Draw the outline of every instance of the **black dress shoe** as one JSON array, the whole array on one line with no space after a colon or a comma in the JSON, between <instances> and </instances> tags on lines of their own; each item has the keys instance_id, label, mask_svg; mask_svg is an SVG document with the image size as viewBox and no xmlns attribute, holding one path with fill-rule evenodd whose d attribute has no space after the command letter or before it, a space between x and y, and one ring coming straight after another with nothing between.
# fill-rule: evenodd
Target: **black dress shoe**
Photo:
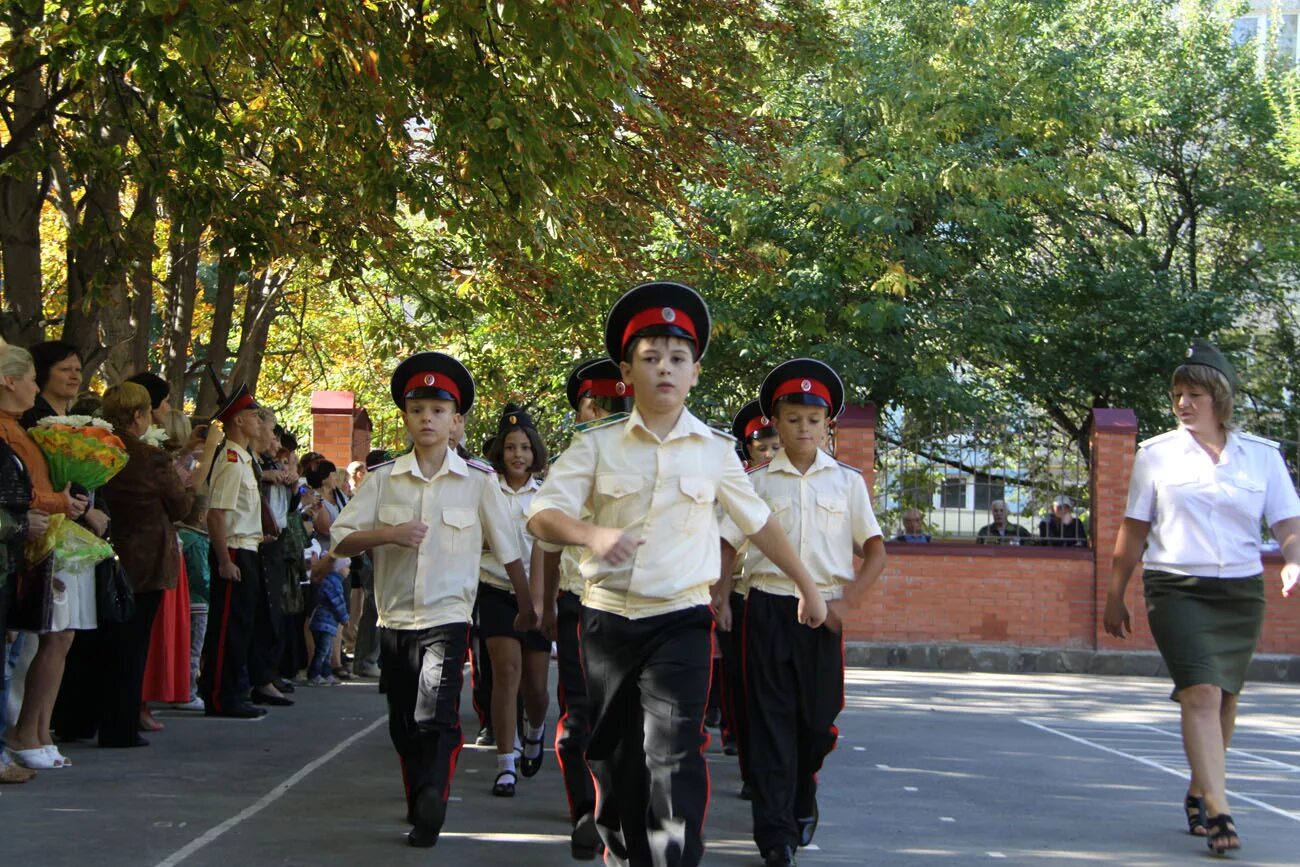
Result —
<instances>
[{"instance_id":1,"label":"black dress shoe","mask_svg":"<svg viewBox=\"0 0 1300 867\"><path fill-rule=\"evenodd\" d=\"M479 731L474 742L478 746L495 746L495 737L489 726L482 726Z\"/></svg>"},{"instance_id":2,"label":"black dress shoe","mask_svg":"<svg viewBox=\"0 0 1300 867\"><path fill-rule=\"evenodd\" d=\"M763 851L764 867L793 867L796 863L794 851L794 847L787 845L776 847Z\"/></svg>"},{"instance_id":3,"label":"black dress shoe","mask_svg":"<svg viewBox=\"0 0 1300 867\"><path fill-rule=\"evenodd\" d=\"M715 708L707 711L704 720L704 726L707 728L716 729L721 726L721 711Z\"/></svg>"},{"instance_id":4,"label":"black dress shoe","mask_svg":"<svg viewBox=\"0 0 1300 867\"><path fill-rule=\"evenodd\" d=\"M295 692L295 686L290 680L281 678L276 684L276 686L280 692L287 695Z\"/></svg>"},{"instance_id":5,"label":"black dress shoe","mask_svg":"<svg viewBox=\"0 0 1300 867\"><path fill-rule=\"evenodd\" d=\"M294 701L282 696L277 696L265 693L259 690L251 690L251 703L256 704L275 706L294 706Z\"/></svg>"},{"instance_id":6,"label":"black dress shoe","mask_svg":"<svg viewBox=\"0 0 1300 867\"><path fill-rule=\"evenodd\" d=\"M414 826L408 834L408 844L414 847L427 848L435 845L445 820L446 804L432 786L425 786L417 795L410 811L414 820Z\"/></svg>"},{"instance_id":7,"label":"black dress shoe","mask_svg":"<svg viewBox=\"0 0 1300 867\"><path fill-rule=\"evenodd\" d=\"M571 855L574 860L595 860L604 848L594 817L593 813L585 813L577 822L571 834Z\"/></svg>"},{"instance_id":8,"label":"black dress shoe","mask_svg":"<svg viewBox=\"0 0 1300 867\"><path fill-rule=\"evenodd\" d=\"M266 709L255 706L250 703L242 703L221 711L216 711L209 706L205 711L205 716L239 719L257 719L266 715Z\"/></svg>"}]
</instances>

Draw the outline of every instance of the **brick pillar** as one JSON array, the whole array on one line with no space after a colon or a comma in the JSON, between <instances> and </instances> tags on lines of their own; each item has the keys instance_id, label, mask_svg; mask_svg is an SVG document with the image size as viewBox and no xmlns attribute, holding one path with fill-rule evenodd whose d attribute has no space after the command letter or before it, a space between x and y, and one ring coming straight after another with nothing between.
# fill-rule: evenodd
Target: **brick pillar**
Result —
<instances>
[{"instance_id":1,"label":"brick pillar","mask_svg":"<svg viewBox=\"0 0 1300 867\"><path fill-rule=\"evenodd\" d=\"M311 398L312 428L312 450L320 453L338 468L345 468L352 459L355 405L353 392L344 391L313 391Z\"/></svg>"},{"instance_id":2,"label":"brick pillar","mask_svg":"<svg viewBox=\"0 0 1300 867\"><path fill-rule=\"evenodd\" d=\"M1134 641L1120 642L1106 635L1102 622L1115 545L1126 507L1129 483L1136 451L1135 442L1137 430L1136 416L1131 409L1094 409L1091 448L1091 521L1089 529L1094 545L1094 573L1093 616L1096 649L1133 649ZM1140 579L1130 582L1127 598L1132 622L1145 632L1144 606Z\"/></svg>"},{"instance_id":3,"label":"brick pillar","mask_svg":"<svg viewBox=\"0 0 1300 867\"><path fill-rule=\"evenodd\" d=\"M874 503L875 462L876 456L875 430L877 422L877 409L873 403L861 406L847 405L837 421L835 441L837 460L860 468Z\"/></svg>"}]
</instances>

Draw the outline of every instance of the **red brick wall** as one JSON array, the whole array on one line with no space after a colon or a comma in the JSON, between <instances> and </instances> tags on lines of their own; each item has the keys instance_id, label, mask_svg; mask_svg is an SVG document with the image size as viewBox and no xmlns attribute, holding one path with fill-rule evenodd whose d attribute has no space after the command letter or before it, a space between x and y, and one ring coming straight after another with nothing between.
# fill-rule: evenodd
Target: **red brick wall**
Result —
<instances>
[{"instance_id":1,"label":"red brick wall","mask_svg":"<svg viewBox=\"0 0 1300 867\"><path fill-rule=\"evenodd\" d=\"M311 410L312 414L312 450L320 453L338 468L345 468L352 459L355 406L352 392L317 391L312 394Z\"/></svg>"},{"instance_id":2,"label":"red brick wall","mask_svg":"<svg viewBox=\"0 0 1300 867\"><path fill-rule=\"evenodd\" d=\"M1145 618L1140 573L1130 582L1127 597L1135 632L1125 642L1105 636L1101 621L1116 535L1123 516L1136 443L1136 421L1129 410L1094 410L1092 450L1092 523L1095 551L950 544L915 545L888 543L888 561L880 581L846 622L846 640L867 642L992 644L1040 648L1153 650L1154 646ZM1276 554L1265 557L1268 606L1259 649L1261 653L1300 654L1300 598L1283 599L1280 594L1281 558ZM837 426L837 458L862 469L870 487L874 484L875 408L850 408Z\"/></svg>"}]
</instances>

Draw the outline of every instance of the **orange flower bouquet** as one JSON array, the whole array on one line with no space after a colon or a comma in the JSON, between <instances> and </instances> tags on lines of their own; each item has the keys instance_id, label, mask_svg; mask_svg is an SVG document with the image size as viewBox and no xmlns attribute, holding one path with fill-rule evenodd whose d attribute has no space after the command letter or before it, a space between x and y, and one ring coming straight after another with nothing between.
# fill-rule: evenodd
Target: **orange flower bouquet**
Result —
<instances>
[{"instance_id":1,"label":"orange flower bouquet","mask_svg":"<svg viewBox=\"0 0 1300 867\"><path fill-rule=\"evenodd\" d=\"M95 490L116 475L127 462L128 456L123 442L113 434L112 425L103 420L86 416L51 416L42 420L28 432L46 457L54 490L61 490L67 483L77 483L89 490Z\"/></svg>"}]
</instances>

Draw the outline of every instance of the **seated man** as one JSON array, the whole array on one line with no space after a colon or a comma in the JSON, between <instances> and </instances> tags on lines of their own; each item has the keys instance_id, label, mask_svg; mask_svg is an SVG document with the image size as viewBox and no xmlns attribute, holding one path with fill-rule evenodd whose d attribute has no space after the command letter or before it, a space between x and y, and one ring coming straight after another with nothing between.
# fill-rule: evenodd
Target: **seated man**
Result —
<instances>
[{"instance_id":1,"label":"seated man","mask_svg":"<svg viewBox=\"0 0 1300 867\"><path fill-rule=\"evenodd\" d=\"M1052 505L1052 514L1039 523L1039 544L1057 547L1088 547L1088 535L1082 521L1074 517L1072 499L1064 494L1059 494L1054 499Z\"/></svg>"},{"instance_id":2,"label":"seated man","mask_svg":"<svg viewBox=\"0 0 1300 867\"><path fill-rule=\"evenodd\" d=\"M1034 543L1032 534L1026 529L1018 524L1008 522L1008 506L1004 500L995 500L990 505L990 511L993 521L980 529L977 535L976 544L1030 545Z\"/></svg>"},{"instance_id":3,"label":"seated man","mask_svg":"<svg viewBox=\"0 0 1300 867\"><path fill-rule=\"evenodd\" d=\"M893 541L909 543L929 543L933 540L929 534L924 532L923 518L919 510L910 507L902 516L903 532L897 535Z\"/></svg>"}]
</instances>

